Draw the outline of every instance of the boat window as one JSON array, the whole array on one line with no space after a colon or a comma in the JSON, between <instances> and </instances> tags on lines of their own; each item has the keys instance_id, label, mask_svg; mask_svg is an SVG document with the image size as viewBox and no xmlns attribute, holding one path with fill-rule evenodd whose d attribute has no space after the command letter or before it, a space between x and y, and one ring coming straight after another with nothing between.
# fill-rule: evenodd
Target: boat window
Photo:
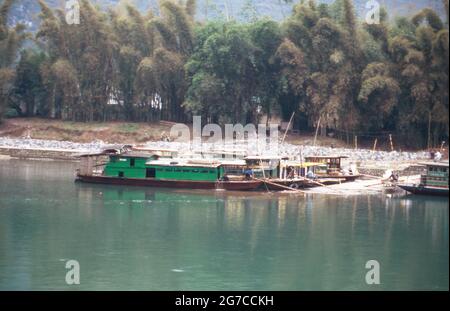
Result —
<instances>
[{"instance_id":1,"label":"boat window","mask_svg":"<svg viewBox=\"0 0 450 311\"><path fill-rule=\"evenodd\" d=\"M192 170L193 173L199 173L200 171L196 169Z\"/></svg>"},{"instance_id":2,"label":"boat window","mask_svg":"<svg viewBox=\"0 0 450 311\"><path fill-rule=\"evenodd\" d=\"M132 158L130 160L130 166L133 167L135 166L135 160L136 159Z\"/></svg>"},{"instance_id":3,"label":"boat window","mask_svg":"<svg viewBox=\"0 0 450 311\"><path fill-rule=\"evenodd\" d=\"M123 178L124 177L124 173L125 172L121 171L119 172L118 173L118 177Z\"/></svg>"},{"instance_id":4,"label":"boat window","mask_svg":"<svg viewBox=\"0 0 450 311\"><path fill-rule=\"evenodd\" d=\"M210 170L209 173L214 174L216 172L214 170Z\"/></svg>"},{"instance_id":5,"label":"boat window","mask_svg":"<svg viewBox=\"0 0 450 311\"><path fill-rule=\"evenodd\" d=\"M146 171L146 178L155 178L156 176L156 169L154 168L147 168Z\"/></svg>"},{"instance_id":6,"label":"boat window","mask_svg":"<svg viewBox=\"0 0 450 311\"><path fill-rule=\"evenodd\" d=\"M208 173L210 171L206 170L202 170L201 173Z\"/></svg>"},{"instance_id":7,"label":"boat window","mask_svg":"<svg viewBox=\"0 0 450 311\"><path fill-rule=\"evenodd\" d=\"M173 172L173 169L165 169L166 172Z\"/></svg>"},{"instance_id":8,"label":"boat window","mask_svg":"<svg viewBox=\"0 0 450 311\"><path fill-rule=\"evenodd\" d=\"M175 172L182 172L182 170L180 169L175 169Z\"/></svg>"},{"instance_id":9,"label":"boat window","mask_svg":"<svg viewBox=\"0 0 450 311\"><path fill-rule=\"evenodd\" d=\"M189 170L183 170L183 172L188 173L191 171Z\"/></svg>"},{"instance_id":10,"label":"boat window","mask_svg":"<svg viewBox=\"0 0 450 311\"><path fill-rule=\"evenodd\" d=\"M148 178L155 178L156 176L156 170L153 168L148 168L145 173L145 177Z\"/></svg>"}]
</instances>

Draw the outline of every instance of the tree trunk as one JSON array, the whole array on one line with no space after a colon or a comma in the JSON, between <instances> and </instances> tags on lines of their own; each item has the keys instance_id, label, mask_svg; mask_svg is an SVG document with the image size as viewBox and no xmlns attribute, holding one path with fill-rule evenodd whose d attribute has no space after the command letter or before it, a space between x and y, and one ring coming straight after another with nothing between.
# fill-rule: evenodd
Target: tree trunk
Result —
<instances>
[{"instance_id":1,"label":"tree trunk","mask_svg":"<svg viewBox=\"0 0 450 311\"><path fill-rule=\"evenodd\" d=\"M431 110L428 114L428 137L427 148L430 149L431 147L431 129L432 117Z\"/></svg>"}]
</instances>

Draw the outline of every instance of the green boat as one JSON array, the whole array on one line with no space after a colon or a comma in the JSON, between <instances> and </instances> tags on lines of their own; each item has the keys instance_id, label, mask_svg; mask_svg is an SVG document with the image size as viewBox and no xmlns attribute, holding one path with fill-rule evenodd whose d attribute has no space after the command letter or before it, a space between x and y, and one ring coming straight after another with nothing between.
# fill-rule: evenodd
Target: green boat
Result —
<instances>
[{"instance_id":1,"label":"green boat","mask_svg":"<svg viewBox=\"0 0 450 311\"><path fill-rule=\"evenodd\" d=\"M97 154L80 155L81 165L77 172L77 180L81 182L120 185L122 185L192 189L219 189L237 191L244 191L255 190L261 186L263 182L246 177L244 173L245 161L233 160L229 161L207 160L177 159L162 156L158 154L133 151L110 150Z\"/></svg>"},{"instance_id":2,"label":"green boat","mask_svg":"<svg viewBox=\"0 0 450 311\"><path fill-rule=\"evenodd\" d=\"M448 197L449 193L449 162L430 162L426 163L420 163L426 167L426 173L422 175L419 184L399 184L398 186L403 189L411 193L416 194L423 195L446 196Z\"/></svg>"}]
</instances>

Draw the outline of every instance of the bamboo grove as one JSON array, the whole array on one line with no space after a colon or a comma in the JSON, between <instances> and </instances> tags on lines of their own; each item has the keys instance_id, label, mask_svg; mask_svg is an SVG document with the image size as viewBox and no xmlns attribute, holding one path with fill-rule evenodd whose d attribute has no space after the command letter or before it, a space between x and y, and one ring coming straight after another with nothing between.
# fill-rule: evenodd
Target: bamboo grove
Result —
<instances>
[{"instance_id":1,"label":"bamboo grove","mask_svg":"<svg viewBox=\"0 0 450 311\"><path fill-rule=\"evenodd\" d=\"M99 121L122 120L145 122L163 120L188 123L193 115L201 115L208 121L220 123L258 122L262 115L288 117L296 111L295 126L310 130L319 124L326 131L364 131L368 132L391 131L418 147L429 147L449 138L448 98L449 49L448 0L444 0L445 11L442 15L426 8L409 17L390 16L386 10L381 11L380 23L369 25L357 17L351 0L338 0L328 5L304 0L295 4L292 14L280 23L261 16L245 23L219 18L195 21L196 0L160 0L158 12L140 12L127 2L103 12L86 0L80 0L80 25L67 25L63 10L52 10L41 0L40 29L31 36L22 25L8 28L7 15L14 0L4 0L0 10L0 112L13 111L22 116L37 116L75 121ZM23 44L27 39L33 43L24 48Z\"/></svg>"}]
</instances>

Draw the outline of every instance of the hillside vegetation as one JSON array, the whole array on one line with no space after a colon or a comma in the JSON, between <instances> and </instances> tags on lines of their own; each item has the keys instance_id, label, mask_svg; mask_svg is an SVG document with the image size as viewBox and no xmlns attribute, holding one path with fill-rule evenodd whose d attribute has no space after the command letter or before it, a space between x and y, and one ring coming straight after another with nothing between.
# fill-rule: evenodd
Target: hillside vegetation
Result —
<instances>
[{"instance_id":1,"label":"hillside vegetation","mask_svg":"<svg viewBox=\"0 0 450 311\"><path fill-rule=\"evenodd\" d=\"M293 0L197 0L196 13L196 19L204 21L208 19L231 17L243 21L250 21L254 15L261 17L268 16L280 21L288 16L292 13L292 8L297 1ZM443 16L444 8L441 1L431 0L418 0L414 1L406 0L378 0L379 3L387 9L391 16L408 16L422 9L427 7L431 8ZM37 30L39 23L39 18L40 8L37 0L16 0L11 12L10 19L10 23L15 24L20 22L26 25L32 30ZM101 9L106 10L111 7L116 7L121 3L129 3L135 6L139 11L144 12L150 9L159 14L158 0L91 0L93 4L98 5ZM353 2L357 14L361 17L365 16L367 11L366 6L367 0L354 0ZM55 9L62 8L63 1L59 0L46 0L47 5L51 8ZM332 3L334 0L320 0L316 3ZM5 0L0 0L1 3Z\"/></svg>"},{"instance_id":2,"label":"hillside vegetation","mask_svg":"<svg viewBox=\"0 0 450 311\"><path fill-rule=\"evenodd\" d=\"M36 116L72 121L92 122L111 121L160 121L189 122L193 115L201 115L204 121L219 123L257 123L263 115L280 115L287 121L295 111L294 128L305 130L320 129L319 133L345 139L349 142L356 136L362 139L386 138L389 132L413 146L428 147L440 145L443 140L448 140L448 0L444 0L445 18L429 7L415 12L409 17L389 16L389 10L382 10L380 23L369 25L359 18L352 0L337 0L328 4L311 0L295 3L292 12L279 22L254 14L244 23L231 19L215 18L205 21L198 17L197 1L160 0L157 10L139 11L134 5L124 4L108 10L97 8L88 0L81 0L81 25L67 25L63 12L53 9L40 0L39 30L32 35L20 24L14 27L8 24L8 14L16 0L5 0L0 10L0 84L1 90L0 105L9 115ZM27 36L33 40L35 47L23 49L16 59L21 45Z\"/></svg>"}]
</instances>

